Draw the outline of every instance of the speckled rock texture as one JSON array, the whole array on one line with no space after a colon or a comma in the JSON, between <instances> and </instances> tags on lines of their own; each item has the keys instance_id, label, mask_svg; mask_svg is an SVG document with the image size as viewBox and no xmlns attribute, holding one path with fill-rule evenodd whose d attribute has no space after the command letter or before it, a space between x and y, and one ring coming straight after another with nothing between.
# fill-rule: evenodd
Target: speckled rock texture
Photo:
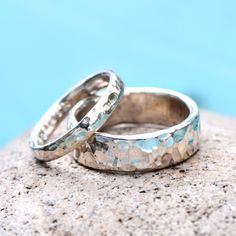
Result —
<instances>
[{"instance_id":1,"label":"speckled rock texture","mask_svg":"<svg viewBox=\"0 0 236 236\"><path fill-rule=\"evenodd\" d=\"M222 117L214 114L202 112L202 120L201 151L187 161L174 167L144 174L135 174L127 175L115 174L93 171L79 165L68 156L56 161L45 164L35 161L28 147L29 132L12 142L0 152L0 235L55 235L59 236L64 235L186 235L236 235L236 120Z\"/></svg>"}]
</instances>

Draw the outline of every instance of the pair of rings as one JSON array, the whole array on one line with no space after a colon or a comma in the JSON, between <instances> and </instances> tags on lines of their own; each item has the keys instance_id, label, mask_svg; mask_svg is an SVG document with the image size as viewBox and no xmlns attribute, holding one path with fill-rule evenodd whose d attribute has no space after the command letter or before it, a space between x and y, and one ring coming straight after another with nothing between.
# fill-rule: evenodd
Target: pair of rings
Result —
<instances>
[{"instance_id":1,"label":"pair of rings","mask_svg":"<svg viewBox=\"0 0 236 236\"><path fill-rule=\"evenodd\" d=\"M80 164L94 169L131 172L136 171L146 171L164 168L182 162L197 152L199 148L200 117L198 108L195 102L187 96L174 91L156 88L127 88L124 94L124 84L114 72L110 71L105 71L90 76L86 79L75 86L57 101L44 115L35 127L32 133L30 141L30 146L33 151L36 158L41 161L52 161L73 151L73 156ZM54 140L50 140L50 138L63 119L68 116L68 131L64 134ZM128 130L133 133L123 134L122 130L127 132ZM139 126L139 132L135 131Z\"/></svg>"}]
</instances>

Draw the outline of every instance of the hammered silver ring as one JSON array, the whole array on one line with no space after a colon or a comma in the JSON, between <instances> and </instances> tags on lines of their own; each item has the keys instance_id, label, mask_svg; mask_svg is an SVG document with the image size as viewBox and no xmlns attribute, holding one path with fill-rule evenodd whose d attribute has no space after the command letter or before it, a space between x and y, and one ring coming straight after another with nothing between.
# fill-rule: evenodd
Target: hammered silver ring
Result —
<instances>
[{"instance_id":1,"label":"hammered silver ring","mask_svg":"<svg viewBox=\"0 0 236 236\"><path fill-rule=\"evenodd\" d=\"M170 90L155 88L128 88L119 105L111 116L104 125L102 129L96 132L84 143L77 148L73 153L74 158L82 165L95 169L102 170L128 172L156 170L174 165L187 159L196 153L199 149L200 116L197 104L189 97L177 92ZM76 126L79 122L81 113L89 106L96 101L97 97L91 97L80 101L70 112L68 120L68 127ZM130 126L135 124L140 126L149 125L149 132L130 134L119 134L109 133L106 131L122 124Z\"/></svg>"}]
</instances>

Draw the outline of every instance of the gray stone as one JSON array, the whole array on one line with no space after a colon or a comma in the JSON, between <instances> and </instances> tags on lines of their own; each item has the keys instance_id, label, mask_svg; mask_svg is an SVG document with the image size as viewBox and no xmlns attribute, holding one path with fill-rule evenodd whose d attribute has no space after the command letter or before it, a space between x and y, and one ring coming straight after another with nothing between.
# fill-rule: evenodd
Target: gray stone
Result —
<instances>
[{"instance_id":1,"label":"gray stone","mask_svg":"<svg viewBox=\"0 0 236 236\"><path fill-rule=\"evenodd\" d=\"M130 175L112 174L90 170L77 164L68 156L56 161L45 164L35 161L28 147L29 132L9 144L0 153L0 235L94 235L228 235L236 235L236 120L219 116L214 114L203 112L202 119L201 151L187 161L174 167L144 174L134 174Z\"/></svg>"}]
</instances>

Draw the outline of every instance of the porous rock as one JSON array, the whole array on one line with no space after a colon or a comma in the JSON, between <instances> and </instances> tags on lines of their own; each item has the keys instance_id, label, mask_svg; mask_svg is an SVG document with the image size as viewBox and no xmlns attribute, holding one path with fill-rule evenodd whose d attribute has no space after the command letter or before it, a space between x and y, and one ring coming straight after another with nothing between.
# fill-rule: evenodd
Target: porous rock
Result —
<instances>
[{"instance_id":1,"label":"porous rock","mask_svg":"<svg viewBox=\"0 0 236 236\"><path fill-rule=\"evenodd\" d=\"M14 140L0 152L0 235L68 235L189 235L236 235L236 120L205 112L202 112L201 150L188 160L174 167L143 174L133 174L127 175L106 173L91 170L77 164L70 156L66 156L56 161L44 164L36 161L29 149L28 144L29 132Z\"/></svg>"}]
</instances>

